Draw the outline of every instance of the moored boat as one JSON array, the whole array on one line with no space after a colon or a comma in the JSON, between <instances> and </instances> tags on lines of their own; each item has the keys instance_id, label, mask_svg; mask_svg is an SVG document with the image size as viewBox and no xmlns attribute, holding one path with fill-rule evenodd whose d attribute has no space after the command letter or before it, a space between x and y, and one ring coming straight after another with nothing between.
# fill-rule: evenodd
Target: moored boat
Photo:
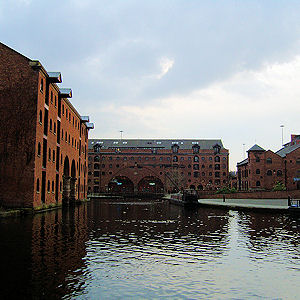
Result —
<instances>
[{"instance_id":1,"label":"moored boat","mask_svg":"<svg viewBox=\"0 0 300 300\"><path fill-rule=\"evenodd\" d=\"M198 204L198 199L197 192L194 190L186 190L182 191L179 191L181 192L171 194L166 197L169 201L170 203L187 207L190 206L197 206Z\"/></svg>"}]
</instances>

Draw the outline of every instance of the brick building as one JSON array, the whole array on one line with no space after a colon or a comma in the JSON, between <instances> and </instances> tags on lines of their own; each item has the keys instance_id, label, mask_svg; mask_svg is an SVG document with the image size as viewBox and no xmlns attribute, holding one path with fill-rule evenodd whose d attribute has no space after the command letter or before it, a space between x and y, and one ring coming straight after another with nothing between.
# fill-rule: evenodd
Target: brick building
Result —
<instances>
[{"instance_id":1,"label":"brick building","mask_svg":"<svg viewBox=\"0 0 300 300\"><path fill-rule=\"evenodd\" d=\"M107 139L90 139L89 144L88 185L88 191L91 193L108 192L140 192L163 193L167 191L174 191L186 188L205 190L212 190L217 189L228 184L228 162L229 154L228 150L223 147L221 140L161 140L131 139L127 140Z\"/></svg>"},{"instance_id":2,"label":"brick building","mask_svg":"<svg viewBox=\"0 0 300 300\"><path fill-rule=\"evenodd\" d=\"M238 190L272 190L275 185L279 182L283 184L289 190L293 190L300 189L300 135L291 135L291 141L283 146L283 148L276 152L270 150L266 150L257 145L255 145L247 151L248 157L237 164L238 182Z\"/></svg>"},{"instance_id":3,"label":"brick building","mask_svg":"<svg viewBox=\"0 0 300 300\"><path fill-rule=\"evenodd\" d=\"M40 62L28 58L1 43L0 44L0 116L1 120L0 131L0 206L9 207L17 207L40 208L58 205L62 203L86 198L87 173L86 169L88 134L88 130L93 127L88 117L81 117L69 100L72 96L71 89L60 88L57 84L63 82L60 72L47 72Z\"/></svg>"}]
</instances>

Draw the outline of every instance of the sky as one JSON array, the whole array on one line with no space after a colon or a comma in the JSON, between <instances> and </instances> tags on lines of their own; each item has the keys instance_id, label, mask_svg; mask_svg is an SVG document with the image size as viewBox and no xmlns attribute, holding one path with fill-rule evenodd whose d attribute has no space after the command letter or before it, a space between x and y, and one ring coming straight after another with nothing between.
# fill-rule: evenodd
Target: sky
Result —
<instances>
[{"instance_id":1,"label":"sky","mask_svg":"<svg viewBox=\"0 0 300 300\"><path fill-rule=\"evenodd\" d=\"M120 138L120 129L124 138L199 139L221 139L225 148L230 150L230 170L236 170L236 163L244 159L248 149L257 144L266 149L279 150L283 142L289 142L291 134L299 134L300 122L300 1L237 0L233 1L199 0L50 0L0 0L0 41L31 59L38 59L48 71L61 71L64 82L59 86L72 88L73 94L71 101L81 115L89 115L96 128L89 133L89 138Z\"/></svg>"}]
</instances>

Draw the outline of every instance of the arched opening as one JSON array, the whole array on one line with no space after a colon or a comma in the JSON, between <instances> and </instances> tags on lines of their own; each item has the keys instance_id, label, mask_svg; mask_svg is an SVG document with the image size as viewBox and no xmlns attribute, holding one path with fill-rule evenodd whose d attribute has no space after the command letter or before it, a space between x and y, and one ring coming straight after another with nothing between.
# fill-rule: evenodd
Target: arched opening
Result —
<instances>
[{"instance_id":1,"label":"arched opening","mask_svg":"<svg viewBox=\"0 0 300 300\"><path fill-rule=\"evenodd\" d=\"M197 186L198 190L203 190L203 185L199 184L201 185L198 185L198 188Z\"/></svg>"},{"instance_id":2,"label":"arched opening","mask_svg":"<svg viewBox=\"0 0 300 300\"><path fill-rule=\"evenodd\" d=\"M152 176L146 176L139 181L138 186L138 192L147 193L163 193L164 191L164 187L162 182L159 178Z\"/></svg>"},{"instance_id":3,"label":"arched opening","mask_svg":"<svg viewBox=\"0 0 300 300\"><path fill-rule=\"evenodd\" d=\"M113 178L112 179L108 185L108 189L110 193L133 193L134 191L134 185L133 183L128 177L124 176L117 176Z\"/></svg>"},{"instance_id":4,"label":"arched opening","mask_svg":"<svg viewBox=\"0 0 300 300\"><path fill-rule=\"evenodd\" d=\"M195 190L195 188L196 190L195 185L190 185L190 189Z\"/></svg>"},{"instance_id":5,"label":"arched opening","mask_svg":"<svg viewBox=\"0 0 300 300\"><path fill-rule=\"evenodd\" d=\"M70 187L70 200L73 202L75 202L76 198L76 180L77 182L76 173L76 165L74 160L73 158L71 166L71 170Z\"/></svg>"},{"instance_id":6,"label":"arched opening","mask_svg":"<svg viewBox=\"0 0 300 300\"><path fill-rule=\"evenodd\" d=\"M62 198L63 204L67 204L69 203L70 195L70 178L71 180L70 173L70 169L69 160L67 156L66 156L64 161L63 170L63 193Z\"/></svg>"}]
</instances>

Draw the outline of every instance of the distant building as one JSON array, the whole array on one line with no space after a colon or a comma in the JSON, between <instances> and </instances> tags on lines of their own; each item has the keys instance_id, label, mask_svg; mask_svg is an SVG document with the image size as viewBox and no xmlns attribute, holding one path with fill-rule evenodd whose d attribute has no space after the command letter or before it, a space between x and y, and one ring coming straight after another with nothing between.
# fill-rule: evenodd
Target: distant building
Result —
<instances>
[{"instance_id":1,"label":"distant building","mask_svg":"<svg viewBox=\"0 0 300 300\"><path fill-rule=\"evenodd\" d=\"M69 100L72 96L71 89L60 88L57 84L62 82L61 74L57 72L47 72L40 62L28 58L1 43L0 44L0 117L1 121L0 130L0 206L9 207L17 207L40 208L59 205L63 202L73 201L86 198L87 192L86 186L87 182L87 154L88 132L93 126L89 121L88 117L81 117Z\"/></svg>"},{"instance_id":2,"label":"distant building","mask_svg":"<svg viewBox=\"0 0 300 300\"><path fill-rule=\"evenodd\" d=\"M291 141L283 146L283 148L276 152L270 150L266 150L257 145L255 145L248 150L248 157L237 164L238 182L238 190L272 190L277 183L282 183L289 190L293 190L300 189L300 135L291 135Z\"/></svg>"},{"instance_id":3,"label":"distant building","mask_svg":"<svg viewBox=\"0 0 300 300\"><path fill-rule=\"evenodd\" d=\"M109 139L89 139L89 146L88 179L88 190L90 193L109 192L144 192L161 193L169 191L177 191L187 188L202 190L214 190L228 185L228 159L229 154L228 150L224 148L221 140L198 140L172 139L174 140L160 139L151 140L143 139L131 139L127 140Z\"/></svg>"}]
</instances>

